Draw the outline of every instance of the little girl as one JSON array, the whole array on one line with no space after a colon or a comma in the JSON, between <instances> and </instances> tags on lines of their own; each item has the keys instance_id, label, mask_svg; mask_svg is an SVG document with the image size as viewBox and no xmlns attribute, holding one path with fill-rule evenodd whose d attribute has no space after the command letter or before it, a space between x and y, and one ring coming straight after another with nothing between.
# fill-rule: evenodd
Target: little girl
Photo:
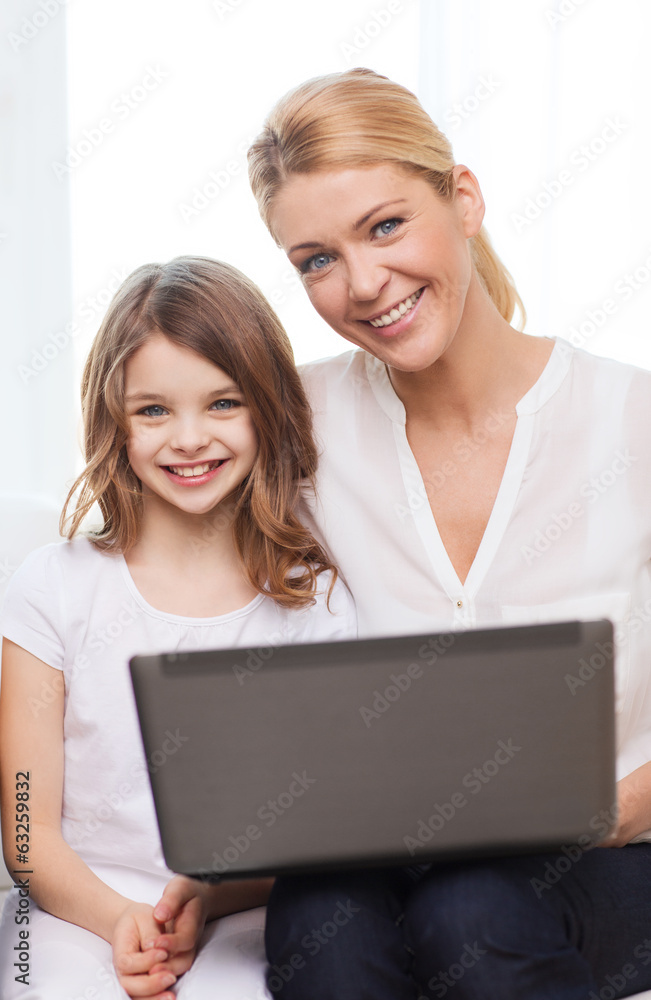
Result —
<instances>
[{"instance_id":1,"label":"little girl","mask_svg":"<svg viewBox=\"0 0 651 1000\"><path fill-rule=\"evenodd\" d=\"M228 938L221 920L204 929L206 921L265 904L271 880L263 879L212 887L177 877L154 909L172 876L163 861L148 778L128 672L128 658L139 653L316 641L355 635L354 607L326 554L297 517L301 495L317 467L310 414L284 330L259 290L236 269L209 259L188 257L138 268L119 289L91 349L82 381L86 466L70 491L61 519L66 541L37 549L13 577L3 609L2 697L0 702L3 838L6 864L16 879L29 880L29 898L14 888L5 906L0 951L0 996L5 1000L105 1000L129 997L253 1000L264 996L262 972ZM96 503L102 515L101 527L82 535L81 524ZM156 945L166 932L185 946L172 952ZM17 798L24 829L17 845ZM17 923L19 907L28 912L29 922ZM172 922L166 899L177 902ZM184 752L170 743L163 753ZM29 954L27 977L20 963ZM19 865L17 849L28 861Z\"/></svg>"}]
</instances>

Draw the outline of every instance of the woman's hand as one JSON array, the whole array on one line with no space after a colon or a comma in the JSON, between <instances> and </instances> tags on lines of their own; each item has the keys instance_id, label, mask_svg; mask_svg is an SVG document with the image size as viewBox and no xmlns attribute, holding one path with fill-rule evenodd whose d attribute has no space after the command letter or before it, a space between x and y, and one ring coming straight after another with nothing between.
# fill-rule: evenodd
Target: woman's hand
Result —
<instances>
[{"instance_id":1,"label":"woman's hand","mask_svg":"<svg viewBox=\"0 0 651 1000\"><path fill-rule=\"evenodd\" d=\"M618 815L615 830L598 846L605 847L622 847L629 843L634 837L651 828L651 761L636 769L617 783L617 797Z\"/></svg>"},{"instance_id":2,"label":"woman's hand","mask_svg":"<svg viewBox=\"0 0 651 1000\"><path fill-rule=\"evenodd\" d=\"M176 981L177 976L171 968L167 951L152 944L165 929L165 922L155 919L153 906L135 902L129 904L123 911L116 922L111 940L114 964L120 985L131 998L147 997L151 1000L175 1000L174 994L165 991Z\"/></svg>"}]
</instances>

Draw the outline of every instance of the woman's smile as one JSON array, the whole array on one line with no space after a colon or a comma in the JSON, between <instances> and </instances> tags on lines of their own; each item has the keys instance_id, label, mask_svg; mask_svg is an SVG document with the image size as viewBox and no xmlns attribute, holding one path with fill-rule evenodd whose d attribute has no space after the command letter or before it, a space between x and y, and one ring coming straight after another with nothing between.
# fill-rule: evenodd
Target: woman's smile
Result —
<instances>
[{"instance_id":1,"label":"woman's smile","mask_svg":"<svg viewBox=\"0 0 651 1000\"><path fill-rule=\"evenodd\" d=\"M455 167L457 183L454 197L446 201L424 177L410 173L397 164L389 163L290 175L274 199L269 216L274 233L302 277L308 296L319 314L339 335L400 370L420 371L432 365L450 346L462 324L467 293L474 275L467 241L480 230L484 203L473 175L464 167Z\"/></svg>"},{"instance_id":2,"label":"woman's smile","mask_svg":"<svg viewBox=\"0 0 651 1000\"><path fill-rule=\"evenodd\" d=\"M390 336L401 332L409 325L415 314L417 304L420 300L425 288L421 288L398 303L381 312L376 316L367 320L381 335Z\"/></svg>"}]
</instances>

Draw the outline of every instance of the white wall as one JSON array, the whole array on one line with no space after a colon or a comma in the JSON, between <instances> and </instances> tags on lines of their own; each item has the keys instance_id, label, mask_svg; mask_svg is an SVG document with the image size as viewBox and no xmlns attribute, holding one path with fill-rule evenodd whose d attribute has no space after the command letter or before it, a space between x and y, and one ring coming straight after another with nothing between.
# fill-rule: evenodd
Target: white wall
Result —
<instances>
[{"instance_id":1,"label":"white wall","mask_svg":"<svg viewBox=\"0 0 651 1000\"><path fill-rule=\"evenodd\" d=\"M72 399L76 392L72 351L68 348L71 299L69 192L67 182L56 180L51 165L65 141L67 125L65 15L49 18L41 11L44 26L25 25L26 14L32 14L37 5L20 0L3 0L0 16L0 231L0 416L2 431L2 460L0 464L0 490L59 495L63 489L62 469L70 470L75 447Z\"/></svg>"},{"instance_id":2,"label":"white wall","mask_svg":"<svg viewBox=\"0 0 651 1000\"><path fill-rule=\"evenodd\" d=\"M69 190L67 182L57 180L50 166L66 141L67 122L65 16L58 11L52 18L25 0L4 0L0 12L0 310L0 420L2 448L0 466L0 594L29 548L57 538L57 512L67 478L74 468L75 445L74 396L76 392L73 353L70 345L71 281ZM0 864L0 887L9 884L8 876Z\"/></svg>"},{"instance_id":3,"label":"white wall","mask_svg":"<svg viewBox=\"0 0 651 1000\"><path fill-rule=\"evenodd\" d=\"M503 259L513 273L529 314L528 332L563 336L590 351L651 368L651 207L647 179L651 157L651 93L648 83L648 42L651 32L651 7L642 0L520 0L423 2L420 94L430 113L453 141L457 161L467 163L479 177L487 203L486 225Z\"/></svg>"},{"instance_id":4,"label":"white wall","mask_svg":"<svg viewBox=\"0 0 651 1000\"><path fill-rule=\"evenodd\" d=\"M167 260L180 253L195 253L226 259L250 275L270 298L288 329L299 361L339 352L347 346L316 316L284 255L275 246L259 218L246 175L246 149L276 98L308 77L367 64L415 89L418 81L419 0L331 0L325 5L299 0L187 0L182 6L173 0L112 0L109 17L104 0L87 0L69 7L71 145L106 118L111 122L103 140L71 170L73 242L74 296L78 316L83 302L90 307L77 344L79 357L86 351L102 312L91 303L99 290L105 298L114 278L149 260ZM130 109L121 95L135 95ZM149 73L149 91L139 90Z\"/></svg>"}]
</instances>

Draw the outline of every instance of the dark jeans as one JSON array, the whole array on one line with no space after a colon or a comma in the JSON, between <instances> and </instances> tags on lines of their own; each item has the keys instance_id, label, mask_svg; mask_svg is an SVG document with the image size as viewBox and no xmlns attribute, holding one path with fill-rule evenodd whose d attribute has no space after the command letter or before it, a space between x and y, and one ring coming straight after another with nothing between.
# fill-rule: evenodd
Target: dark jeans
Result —
<instances>
[{"instance_id":1,"label":"dark jeans","mask_svg":"<svg viewBox=\"0 0 651 1000\"><path fill-rule=\"evenodd\" d=\"M557 854L435 865L425 870L395 868L279 878L268 907L266 945L269 963L268 984L272 995L288 1000L425 1000L449 996L450 1000L613 1000L651 988L651 843L584 852L572 847Z\"/></svg>"}]
</instances>

